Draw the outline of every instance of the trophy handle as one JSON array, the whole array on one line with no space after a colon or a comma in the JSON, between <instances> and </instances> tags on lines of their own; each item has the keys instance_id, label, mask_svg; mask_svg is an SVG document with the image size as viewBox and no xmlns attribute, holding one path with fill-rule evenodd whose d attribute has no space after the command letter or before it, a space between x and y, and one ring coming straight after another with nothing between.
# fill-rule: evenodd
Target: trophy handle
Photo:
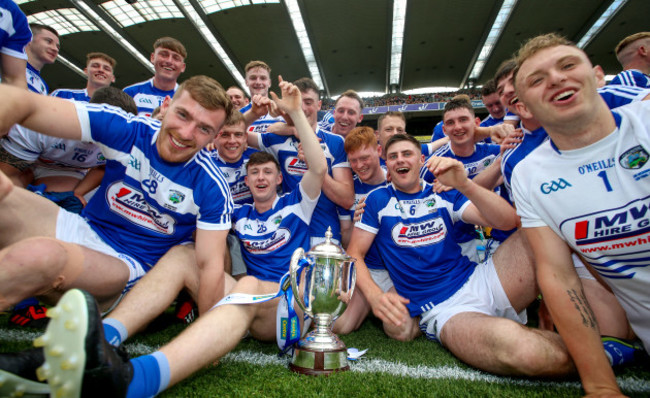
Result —
<instances>
[{"instance_id":1,"label":"trophy handle","mask_svg":"<svg viewBox=\"0 0 650 398\"><path fill-rule=\"evenodd\" d=\"M300 269L299 262L304 258L306 258L305 253L303 248L297 248L294 252L291 258L290 263L290 282L291 288L293 292L294 298L299 307L303 310L304 313L311 315L311 308L307 308L303 302L299 291L298 284L298 270Z\"/></svg>"}]
</instances>

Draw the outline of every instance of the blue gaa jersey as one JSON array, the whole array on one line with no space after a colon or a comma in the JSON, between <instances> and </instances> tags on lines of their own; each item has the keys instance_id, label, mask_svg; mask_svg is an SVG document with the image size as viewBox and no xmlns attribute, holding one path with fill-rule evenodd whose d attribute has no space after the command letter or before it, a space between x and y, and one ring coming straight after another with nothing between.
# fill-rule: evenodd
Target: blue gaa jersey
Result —
<instances>
[{"instance_id":1,"label":"blue gaa jersey","mask_svg":"<svg viewBox=\"0 0 650 398\"><path fill-rule=\"evenodd\" d=\"M255 208L254 204L247 204L235 207L233 214L234 230L240 241L243 256L247 269L247 274L266 281L279 282L282 276L289 270L290 260L293 253L299 247L306 251L310 248L310 237L308 231L308 227L318 200L311 200L303 191L300 185L290 193L277 197L273 204L272 208L263 213L259 213Z\"/></svg>"},{"instance_id":2,"label":"blue gaa jersey","mask_svg":"<svg viewBox=\"0 0 650 398\"><path fill-rule=\"evenodd\" d=\"M502 124L504 120L504 118L497 119L497 118L492 117L492 115L488 114L488 116L481 121L480 126L483 127L490 127L495 125Z\"/></svg>"},{"instance_id":3,"label":"blue gaa jersey","mask_svg":"<svg viewBox=\"0 0 650 398\"><path fill-rule=\"evenodd\" d=\"M245 184L246 170L246 166L251 154L258 151L252 148L247 148L242 155L242 157L236 163L228 163L219 156L217 150L210 152L212 157L226 179L229 185L234 204L240 205L254 202L249 187Z\"/></svg>"},{"instance_id":4,"label":"blue gaa jersey","mask_svg":"<svg viewBox=\"0 0 650 398\"><path fill-rule=\"evenodd\" d=\"M259 134L266 133L268 127L273 124L277 122L285 122L281 116L273 117L270 113L263 116L252 122L247 131L250 133L257 133ZM250 103L240 109L240 112L243 114L252 108L252 104Z\"/></svg>"},{"instance_id":5,"label":"blue gaa jersey","mask_svg":"<svg viewBox=\"0 0 650 398\"><path fill-rule=\"evenodd\" d=\"M621 72L615 76L613 80L608 84L613 85L620 85L636 87L645 88L650 88L650 77L639 70L633 69L629 69Z\"/></svg>"},{"instance_id":6,"label":"blue gaa jersey","mask_svg":"<svg viewBox=\"0 0 650 398\"><path fill-rule=\"evenodd\" d=\"M329 109L318 123L318 126L319 130L324 131L332 134L332 130L335 123L335 120L332 109Z\"/></svg>"},{"instance_id":7,"label":"blue gaa jersey","mask_svg":"<svg viewBox=\"0 0 650 398\"><path fill-rule=\"evenodd\" d=\"M32 34L28 25L27 19L25 15L14 1L10 0L0 0L0 53L19 59L27 60L27 56L25 51L25 47L32 39Z\"/></svg>"},{"instance_id":8,"label":"blue gaa jersey","mask_svg":"<svg viewBox=\"0 0 650 398\"><path fill-rule=\"evenodd\" d=\"M28 62L26 66L26 77L28 89L33 92L44 95L48 95L49 91L49 88L45 81L42 78L39 71L37 70Z\"/></svg>"},{"instance_id":9,"label":"blue gaa jersey","mask_svg":"<svg viewBox=\"0 0 650 398\"><path fill-rule=\"evenodd\" d=\"M150 117L154 109L161 105L167 95L168 96L173 97L178 87L178 83L173 90L167 90L167 91L156 88L153 83L153 77L151 79L125 87L123 91L132 97L133 97L137 107L139 116L146 116Z\"/></svg>"},{"instance_id":10,"label":"blue gaa jersey","mask_svg":"<svg viewBox=\"0 0 650 398\"><path fill-rule=\"evenodd\" d=\"M442 125L443 127L443 121L439 121L434 127L431 139L430 141L433 142L439 139L447 137L446 136L443 130Z\"/></svg>"},{"instance_id":11,"label":"blue gaa jersey","mask_svg":"<svg viewBox=\"0 0 650 398\"><path fill-rule=\"evenodd\" d=\"M358 175L354 175L354 186L355 198L353 206L348 210L338 207L339 211L339 218L342 220L352 220L355 210L360 200L368 195L368 193L375 189L386 185L385 181L376 185L372 185L362 182ZM364 259L367 267L371 269L386 269L379 254L376 243L373 242ZM386 170L384 170L384 175L386 174Z\"/></svg>"},{"instance_id":12,"label":"blue gaa jersey","mask_svg":"<svg viewBox=\"0 0 650 398\"><path fill-rule=\"evenodd\" d=\"M169 248L189 240L196 228L207 230L228 230L231 225L232 200L227 182L207 150L202 150L184 164L167 162L160 158L156 145L160 122L144 117L135 117L117 108L101 105L75 102L82 131L82 141L97 142L107 160L105 175L97 192L81 213L104 241L118 251L134 257L146 267L152 267Z\"/></svg>"},{"instance_id":13,"label":"blue gaa jersey","mask_svg":"<svg viewBox=\"0 0 650 398\"><path fill-rule=\"evenodd\" d=\"M285 193L293 191L297 186L307 169L307 165L298 158L297 146L300 142L295 136L282 136L270 133L259 134L258 142L261 150L273 154L281 165L283 177L282 188ZM333 238L340 242L341 237L337 206L323 193L320 197L310 225L310 237L324 237L328 227L332 229ZM320 141L326 160L330 177L334 168L343 167L350 168L344 148L344 140L341 136L317 130L316 134Z\"/></svg>"},{"instance_id":14,"label":"blue gaa jersey","mask_svg":"<svg viewBox=\"0 0 650 398\"><path fill-rule=\"evenodd\" d=\"M561 237L597 271L611 288L624 309L634 331L643 342L646 350L650 349L650 247L650 102L643 101L616 109L613 113L617 128L606 137L588 146L574 150L560 151L549 141L543 144L522 161L513 176L513 189L522 223L525 228L548 227Z\"/></svg>"},{"instance_id":15,"label":"blue gaa jersey","mask_svg":"<svg viewBox=\"0 0 650 398\"><path fill-rule=\"evenodd\" d=\"M637 87L632 87L617 85L609 85L599 88L598 87L598 92L608 105L610 109L614 109L624 105L630 104L630 103L643 100L646 96L650 95L650 89L644 89Z\"/></svg>"},{"instance_id":16,"label":"blue gaa jersey","mask_svg":"<svg viewBox=\"0 0 650 398\"><path fill-rule=\"evenodd\" d=\"M431 156L448 157L458 160L465 166L469 178L473 178L492 164L500 153L500 146L495 144L489 144L481 143L475 144L475 149L472 155L465 157L457 155L453 152L450 143L447 143L434 152ZM433 183L435 176L426 167L423 167L420 175L426 182Z\"/></svg>"},{"instance_id":17,"label":"blue gaa jersey","mask_svg":"<svg viewBox=\"0 0 650 398\"><path fill-rule=\"evenodd\" d=\"M90 97L88 94L87 89L58 89L52 92L51 96L82 102L90 102Z\"/></svg>"},{"instance_id":18,"label":"blue gaa jersey","mask_svg":"<svg viewBox=\"0 0 650 398\"><path fill-rule=\"evenodd\" d=\"M464 284L475 269L475 264L461 254L461 248L449 234L455 222L461 221L461 215L470 203L467 198L455 190L436 194L430 184L423 183L422 191L414 194L409 194L396 190L392 184L374 190L367 195L365 212L355 226L376 235L374 241L398 293L411 301L407 306L411 316L417 316L449 298Z\"/></svg>"}]
</instances>

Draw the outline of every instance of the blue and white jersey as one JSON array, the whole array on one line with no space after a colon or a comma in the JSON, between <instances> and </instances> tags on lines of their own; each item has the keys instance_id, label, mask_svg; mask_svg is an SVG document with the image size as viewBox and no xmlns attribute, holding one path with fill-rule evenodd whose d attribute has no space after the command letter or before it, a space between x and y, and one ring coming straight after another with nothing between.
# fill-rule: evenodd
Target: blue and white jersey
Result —
<instances>
[{"instance_id":1,"label":"blue and white jersey","mask_svg":"<svg viewBox=\"0 0 650 398\"><path fill-rule=\"evenodd\" d=\"M439 139L447 137L445 136L443 129L443 121L439 121L434 127L431 139L430 141L433 142Z\"/></svg>"},{"instance_id":2,"label":"blue and white jersey","mask_svg":"<svg viewBox=\"0 0 650 398\"><path fill-rule=\"evenodd\" d=\"M242 155L238 162L232 163L227 162L221 158L216 150L211 152L210 151L212 157L226 179L229 185L234 204L240 205L254 202L249 188L245 183L245 178L247 174L246 167L251 154L258 151L252 148L247 148Z\"/></svg>"},{"instance_id":3,"label":"blue and white jersey","mask_svg":"<svg viewBox=\"0 0 650 398\"><path fill-rule=\"evenodd\" d=\"M339 218L342 220L352 220L353 215L356 208L361 199L365 198L368 194L370 192L375 189L386 185L385 181L379 184L372 185L362 182L358 175L354 175L354 184L355 198L353 206L351 208L346 210L339 207ZM385 269L385 267L379 253L375 243L373 243L366 254L364 261L369 269ZM384 175L386 174L384 169Z\"/></svg>"},{"instance_id":4,"label":"blue and white jersey","mask_svg":"<svg viewBox=\"0 0 650 398\"><path fill-rule=\"evenodd\" d=\"M521 126L524 136L522 141L517 147L508 150L504 153L501 166L504 179L504 184L508 191L510 198L510 203L514 202L511 185L512 174L517 164L535 148L547 140L548 136L545 130L541 127L535 131L531 132ZM606 86L598 89L599 93L610 109L614 109L624 105L643 100L646 96L650 95L650 90L635 87L615 86Z\"/></svg>"},{"instance_id":5,"label":"blue and white jersey","mask_svg":"<svg viewBox=\"0 0 650 398\"><path fill-rule=\"evenodd\" d=\"M25 15L14 1L10 0L0 0L0 53L19 59L27 60L27 56L25 51L25 47L32 39L32 34Z\"/></svg>"},{"instance_id":6,"label":"blue and white jersey","mask_svg":"<svg viewBox=\"0 0 650 398\"><path fill-rule=\"evenodd\" d=\"M137 107L139 116L146 116L150 117L154 109L162 104L166 96L173 97L178 87L178 83L173 90L162 90L155 87L152 78L151 79L125 87L123 91L132 97L133 97Z\"/></svg>"},{"instance_id":7,"label":"blue and white jersey","mask_svg":"<svg viewBox=\"0 0 650 398\"><path fill-rule=\"evenodd\" d=\"M58 89L52 92L51 96L82 102L90 102L90 96L89 96L86 88L82 89Z\"/></svg>"},{"instance_id":8,"label":"blue and white jersey","mask_svg":"<svg viewBox=\"0 0 650 398\"><path fill-rule=\"evenodd\" d=\"M637 87L631 87L619 85L609 85L598 88L598 92L605 101L610 109L614 109L637 101L643 100L646 96L650 95L650 89L644 89Z\"/></svg>"},{"instance_id":9,"label":"blue and white jersey","mask_svg":"<svg viewBox=\"0 0 650 398\"><path fill-rule=\"evenodd\" d=\"M273 154L280 164L283 176L282 188L285 193L293 191L299 183L307 169L307 164L299 159L297 148L300 142L295 136L282 136L270 133L259 134L258 143L261 150ZM324 195L321 195L310 225L310 236L315 237L324 237L328 227L332 228L333 238L341 242L340 226L336 204ZM316 134L320 141L326 160L330 177L334 168L344 167L350 168L344 148L344 140L341 136L317 130Z\"/></svg>"},{"instance_id":10,"label":"blue and white jersey","mask_svg":"<svg viewBox=\"0 0 650 398\"><path fill-rule=\"evenodd\" d=\"M201 150L185 163L169 163L160 157L156 145L160 122L144 117L136 117L117 108L104 105L75 102L82 131L82 141L97 142L107 159L105 175L98 190L81 213L102 239L116 250L134 257L146 267L152 267L169 248L189 240L196 228L207 230L227 230L231 228L232 199L227 182L207 150Z\"/></svg>"},{"instance_id":11,"label":"blue and white jersey","mask_svg":"<svg viewBox=\"0 0 650 398\"><path fill-rule=\"evenodd\" d=\"M26 77L28 89L33 92L44 95L48 95L49 91L49 88L45 81L42 78L39 71L37 70L28 62L26 66Z\"/></svg>"},{"instance_id":12,"label":"blue and white jersey","mask_svg":"<svg viewBox=\"0 0 650 398\"><path fill-rule=\"evenodd\" d=\"M289 269L290 261L293 252L300 247L307 252L310 248L310 237L308 231L308 227L317 203L316 199L312 200L303 192L301 184L290 193L285 194L276 198L271 209L261 213L256 210L254 204L237 205L233 213L234 230L240 242L242 254L247 270L247 274L266 281L278 282Z\"/></svg>"},{"instance_id":13,"label":"blue and white jersey","mask_svg":"<svg viewBox=\"0 0 650 398\"><path fill-rule=\"evenodd\" d=\"M318 126L319 130L331 133L334 125L335 123L335 119L333 113L333 109L329 109L318 123Z\"/></svg>"},{"instance_id":14,"label":"blue and white jersey","mask_svg":"<svg viewBox=\"0 0 650 398\"><path fill-rule=\"evenodd\" d=\"M250 133L256 133L261 134L266 133L269 126L277 122L285 122L281 116L275 117L268 113L251 123L247 130ZM243 114L252 108L252 104L250 103L240 109L240 112Z\"/></svg>"},{"instance_id":15,"label":"blue and white jersey","mask_svg":"<svg viewBox=\"0 0 650 398\"><path fill-rule=\"evenodd\" d=\"M505 115L503 120L506 121L520 121L520 117L514 113L506 109L506 115Z\"/></svg>"},{"instance_id":16,"label":"blue and white jersey","mask_svg":"<svg viewBox=\"0 0 650 398\"><path fill-rule=\"evenodd\" d=\"M105 164L105 159L98 146L93 143L47 136L15 124L10 130L6 138L1 141L3 148L14 156L27 161L34 163L35 180L45 175L50 176L64 176L82 179L90 168Z\"/></svg>"},{"instance_id":17,"label":"blue and white jersey","mask_svg":"<svg viewBox=\"0 0 650 398\"><path fill-rule=\"evenodd\" d=\"M548 227L561 237L597 271L611 288L625 310L634 331L644 343L646 350L650 348L650 251L650 104L644 101L616 109L613 113L617 127L611 134L595 143L579 149L564 151L558 150L551 141L544 143L523 160L514 172L512 184L518 211L524 228Z\"/></svg>"},{"instance_id":18,"label":"blue and white jersey","mask_svg":"<svg viewBox=\"0 0 650 398\"><path fill-rule=\"evenodd\" d=\"M473 178L492 164L498 156L500 152L500 145L480 143L475 144L473 154L467 157L456 155L453 151L450 143L447 143L434 152L431 156L448 157L458 160L465 166L469 178ZM433 183L435 176L425 167L423 167L419 176L429 183Z\"/></svg>"},{"instance_id":19,"label":"blue and white jersey","mask_svg":"<svg viewBox=\"0 0 650 398\"><path fill-rule=\"evenodd\" d=\"M646 75L642 71L634 69L629 69L621 72L615 76L613 80L608 84L613 85L620 85L636 87L645 88L650 88L650 76Z\"/></svg>"},{"instance_id":20,"label":"blue and white jersey","mask_svg":"<svg viewBox=\"0 0 650 398\"><path fill-rule=\"evenodd\" d=\"M503 117L499 119L492 117L492 115L488 114L488 116L481 121L480 126L483 127L489 127L503 123L504 119Z\"/></svg>"},{"instance_id":21,"label":"blue and white jersey","mask_svg":"<svg viewBox=\"0 0 650 398\"><path fill-rule=\"evenodd\" d=\"M461 248L448 233L460 219L470 202L456 190L436 194L430 184L423 183L421 192L410 194L399 191L391 184L376 189L367 195L365 212L355 226L376 235L374 241L398 293L411 301L407 306L412 317L416 316L451 297L467 280L477 265L461 254Z\"/></svg>"}]
</instances>

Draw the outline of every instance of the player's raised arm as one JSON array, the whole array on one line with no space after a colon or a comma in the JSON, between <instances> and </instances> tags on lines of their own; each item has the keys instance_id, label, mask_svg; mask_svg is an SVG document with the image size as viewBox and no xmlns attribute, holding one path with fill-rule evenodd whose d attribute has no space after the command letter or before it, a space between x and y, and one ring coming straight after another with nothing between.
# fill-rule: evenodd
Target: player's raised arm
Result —
<instances>
[{"instance_id":1,"label":"player's raised arm","mask_svg":"<svg viewBox=\"0 0 650 398\"><path fill-rule=\"evenodd\" d=\"M5 135L13 124L20 124L30 129L46 135L77 140L81 139L81 128L74 103L69 101L54 97L35 94L26 90L3 84L0 88L0 95L3 99L0 103L0 135Z\"/></svg>"}]
</instances>

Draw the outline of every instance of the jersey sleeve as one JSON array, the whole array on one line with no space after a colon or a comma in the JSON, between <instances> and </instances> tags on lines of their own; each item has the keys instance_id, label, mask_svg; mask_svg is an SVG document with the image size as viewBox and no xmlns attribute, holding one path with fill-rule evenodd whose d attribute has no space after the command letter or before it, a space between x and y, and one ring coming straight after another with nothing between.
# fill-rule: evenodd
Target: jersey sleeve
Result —
<instances>
[{"instance_id":1,"label":"jersey sleeve","mask_svg":"<svg viewBox=\"0 0 650 398\"><path fill-rule=\"evenodd\" d=\"M0 52L15 58L27 60L27 56L25 51L25 47L32 39L32 34L25 15L16 4L11 1L9 3L9 9L4 9L5 12L1 13L0 18L0 35L2 39L1 43Z\"/></svg>"},{"instance_id":2,"label":"jersey sleeve","mask_svg":"<svg viewBox=\"0 0 650 398\"><path fill-rule=\"evenodd\" d=\"M116 107L100 104L93 104L78 102L74 102L81 127L82 135L81 141L97 143L102 148L102 152L107 159L117 159L121 156L129 153L137 138L143 134L148 134L154 140L154 134L160 127L160 122L150 118L133 116Z\"/></svg>"},{"instance_id":3,"label":"jersey sleeve","mask_svg":"<svg viewBox=\"0 0 650 398\"><path fill-rule=\"evenodd\" d=\"M45 150L44 141L45 136L34 131L19 125L14 125L11 128L6 138L2 140L2 145L5 150L14 156L27 161L33 162L37 160L41 153Z\"/></svg>"},{"instance_id":4,"label":"jersey sleeve","mask_svg":"<svg viewBox=\"0 0 650 398\"><path fill-rule=\"evenodd\" d=\"M343 167L350 167L344 147L344 142L342 138L338 136L334 136L335 139L330 140L328 144L329 150L333 157L332 168Z\"/></svg>"},{"instance_id":5,"label":"jersey sleeve","mask_svg":"<svg viewBox=\"0 0 650 398\"><path fill-rule=\"evenodd\" d=\"M380 203L379 205L380 197L379 190L368 193L365 201L366 205L364 212L361 216L360 220L355 223L355 227L356 227L376 235L378 233L380 224L379 219Z\"/></svg>"},{"instance_id":6,"label":"jersey sleeve","mask_svg":"<svg viewBox=\"0 0 650 398\"><path fill-rule=\"evenodd\" d=\"M232 215L234 206L229 186L223 174L219 171L218 166L209 159L200 163L206 173L201 174L202 179L195 189L194 196L199 199L199 214L197 218L197 228L205 230L229 230L232 225ZM204 161L206 159L199 154Z\"/></svg>"}]
</instances>

